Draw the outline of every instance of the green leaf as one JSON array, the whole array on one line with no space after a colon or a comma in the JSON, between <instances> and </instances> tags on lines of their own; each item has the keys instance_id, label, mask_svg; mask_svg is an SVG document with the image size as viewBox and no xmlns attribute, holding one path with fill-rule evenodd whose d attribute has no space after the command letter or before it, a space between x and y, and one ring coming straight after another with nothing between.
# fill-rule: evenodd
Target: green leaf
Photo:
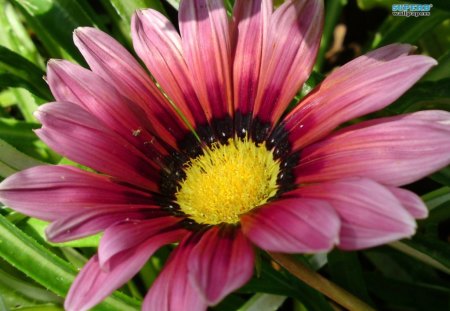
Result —
<instances>
[{"instance_id":1,"label":"green leaf","mask_svg":"<svg viewBox=\"0 0 450 311\"><path fill-rule=\"evenodd\" d=\"M365 277L371 293L386 304L379 303L377 310L416 310L420 311L437 310L448 310L450 293L450 289L433 284L429 284L421 282L414 282L402 281L392 278L385 277L378 273L366 273Z\"/></svg>"},{"instance_id":2,"label":"green leaf","mask_svg":"<svg viewBox=\"0 0 450 311\"><path fill-rule=\"evenodd\" d=\"M428 81L419 83L409 90L394 103L387 108L388 111L391 111L399 114L431 109L450 110L450 77L445 79L436 81Z\"/></svg>"},{"instance_id":3,"label":"green leaf","mask_svg":"<svg viewBox=\"0 0 450 311\"><path fill-rule=\"evenodd\" d=\"M287 297L278 295L266 294L258 293L251 297L242 307L237 310L240 311L276 311L283 303Z\"/></svg>"},{"instance_id":4,"label":"green leaf","mask_svg":"<svg viewBox=\"0 0 450 311\"><path fill-rule=\"evenodd\" d=\"M80 26L95 26L94 22L77 1L69 0L11 0L21 11L25 17L27 22L35 32L53 58L62 58L75 60L80 63L84 63L83 59L73 43L72 38L72 34L74 29Z\"/></svg>"},{"instance_id":5,"label":"green leaf","mask_svg":"<svg viewBox=\"0 0 450 311\"><path fill-rule=\"evenodd\" d=\"M438 65L433 68L424 76L423 80L426 81L435 81L447 78L450 78L450 50L448 50L448 51L439 57L437 61L438 61Z\"/></svg>"},{"instance_id":6,"label":"green leaf","mask_svg":"<svg viewBox=\"0 0 450 311\"><path fill-rule=\"evenodd\" d=\"M24 57L5 47L0 46L0 91L7 87L16 87L20 86L26 88L34 94L44 99L50 100L53 98L43 78L45 72ZM7 82L9 78L10 83Z\"/></svg>"},{"instance_id":7,"label":"green leaf","mask_svg":"<svg viewBox=\"0 0 450 311\"><path fill-rule=\"evenodd\" d=\"M120 31L122 36L126 39L128 44L132 43L131 42L131 18L135 11L139 9L151 8L165 14L165 10L160 0L129 0L125 1L121 0L102 0L103 5L112 17L114 22Z\"/></svg>"},{"instance_id":8,"label":"green leaf","mask_svg":"<svg viewBox=\"0 0 450 311\"><path fill-rule=\"evenodd\" d=\"M293 297L297 299L305 305L309 311L332 311L332 308L323 295L288 273L281 271L277 271L265 260L261 260L261 272L259 276L253 278L242 288L238 291L254 293L257 292ZM305 264L308 263L304 260Z\"/></svg>"},{"instance_id":9,"label":"green leaf","mask_svg":"<svg viewBox=\"0 0 450 311\"><path fill-rule=\"evenodd\" d=\"M10 118L0 118L0 138L20 151L32 157L45 162L54 163L58 161L61 157L56 154L36 136L33 130L41 126L37 123L22 121Z\"/></svg>"},{"instance_id":10,"label":"green leaf","mask_svg":"<svg viewBox=\"0 0 450 311\"><path fill-rule=\"evenodd\" d=\"M49 290L60 296L65 296L77 272L75 268L46 249L9 222L4 217L0 215L0 256L12 265ZM115 310L120 311L129 311L138 309L137 302L126 296L119 293L115 293L94 309L100 311L111 311Z\"/></svg>"},{"instance_id":11,"label":"green leaf","mask_svg":"<svg viewBox=\"0 0 450 311\"><path fill-rule=\"evenodd\" d=\"M16 299L22 299L26 301L27 305L32 304L36 304L37 302L44 303L61 303L62 299L54 294L48 291L33 284L28 280L18 279L20 278L15 277L0 269L0 285L5 288L13 292ZM5 299L9 297L5 295Z\"/></svg>"},{"instance_id":12,"label":"green leaf","mask_svg":"<svg viewBox=\"0 0 450 311\"><path fill-rule=\"evenodd\" d=\"M20 152L10 145L4 141L5 140L0 139L0 176L6 177L18 171L31 167L44 164Z\"/></svg>"},{"instance_id":13,"label":"green leaf","mask_svg":"<svg viewBox=\"0 0 450 311\"><path fill-rule=\"evenodd\" d=\"M60 243L56 243L46 242L55 247L98 247L101 236L101 234L95 234L97 235L90 236L76 240ZM28 223L39 235L43 240L46 240L45 230L49 223L35 218L29 218Z\"/></svg>"},{"instance_id":14,"label":"green leaf","mask_svg":"<svg viewBox=\"0 0 450 311\"><path fill-rule=\"evenodd\" d=\"M326 1L325 6L325 14L324 27L321 40L316 62L315 66L315 70L320 71L322 67L323 63L325 59L325 55L328 50L333 38L335 28L340 19L343 8L347 5L347 0L334 0L332 1Z\"/></svg>"},{"instance_id":15,"label":"green leaf","mask_svg":"<svg viewBox=\"0 0 450 311\"><path fill-rule=\"evenodd\" d=\"M389 16L383 24L380 29L371 45L371 49L386 45L392 43L408 43L413 44L417 43L420 38L428 33L445 20L450 17L450 13L439 10L433 10L430 16L417 18Z\"/></svg>"},{"instance_id":16,"label":"green leaf","mask_svg":"<svg viewBox=\"0 0 450 311\"><path fill-rule=\"evenodd\" d=\"M43 60L30 36L29 29L26 29L22 22L22 18L15 8L7 0L0 0L0 30L0 45L1 45L19 54L36 65L41 69L45 68Z\"/></svg>"},{"instance_id":17,"label":"green leaf","mask_svg":"<svg viewBox=\"0 0 450 311\"><path fill-rule=\"evenodd\" d=\"M331 279L344 288L367 303L373 304L369 296L363 276L362 269L357 252L346 252L335 249L328 254L328 268L331 275Z\"/></svg>"},{"instance_id":18,"label":"green leaf","mask_svg":"<svg viewBox=\"0 0 450 311\"><path fill-rule=\"evenodd\" d=\"M418 238L416 237L414 241L410 240L405 240L401 242L395 242L388 245L393 248L410 256L424 263L445 273L450 274L450 252L448 248L448 244L441 242L437 240Z\"/></svg>"}]
</instances>

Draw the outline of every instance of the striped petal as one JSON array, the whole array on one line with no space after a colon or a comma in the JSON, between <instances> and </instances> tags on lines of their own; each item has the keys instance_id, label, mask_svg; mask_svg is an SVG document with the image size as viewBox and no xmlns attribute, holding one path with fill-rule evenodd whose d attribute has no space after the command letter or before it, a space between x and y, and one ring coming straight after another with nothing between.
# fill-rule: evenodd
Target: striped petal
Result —
<instances>
[{"instance_id":1,"label":"striped petal","mask_svg":"<svg viewBox=\"0 0 450 311\"><path fill-rule=\"evenodd\" d=\"M154 191L158 190L157 182L159 178L158 170L156 165L126 141L102 126L102 122L80 107L69 103L51 103L40 107L36 115L43 127L35 131L37 135L54 150L76 162L140 187L144 187Z\"/></svg>"},{"instance_id":2,"label":"striped petal","mask_svg":"<svg viewBox=\"0 0 450 311\"><path fill-rule=\"evenodd\" d=\"M132 24L132 30L133 44L136 52L143 61L158 83L168 96L182 112L192 126L206 124L206 117L195 92L187 66L182 54L181 39L178 33L169 20L162 14L154 10L139 10L133 15Z\"/></svg>"},{"instance_id":3,"label":"striped petal","mask_svg":"<svg viewBox=\"0 0 450 311\"><path fill-rule=\"evenodd\" d=\"M117 223L128 221L135 221L141 219L147 218L150 213L150 209L159 210L159 207L151 206L137 206L122 204L124 205L116 205L96 206L89 209L85 208L74 210L73 214L58 219L50 224L46 229L46 236L49 241L56 243L64 242L77 239L95 234L104 230Z\"/></svg>"},{"instance_id":4,"label":"striped petal","mask_svg":"<svg viewBox=\"0 0 450 311\"><path fill-rule=\"evenodd\" d=\"M153 284L145 298L142 306L142 310L175 311L188 309L191 311L207 311L207 305L200 293L193 285L189 278L188 265L188 259L192 251L194 244L188 241L186 237L171 254L162 271Z\"/></svg>"},{"instance_id":5,"label":"striped petal","mask_svg":"<svg viewBox=\"0 0 450 311\"><path fill-rule=\"evenodd\" d=\"M304 198L310 198L324 200L328 202L335 208L339 215L342 224L340 232L340 240L337 247L348 250L354 250L376 246L397 240L403 238L409 237L414 234L416 226L414 219L402 206L396 198L387 188L371 180L361 179L340 180L301 187L294 194Z\"/></svg>"},{"instance_id":6,"label":"striped petal","mask_svg":"<svg viewBox=\"0 0 450 311\"><path fill-rule=\"evenodd\" d=\"M153 135L154 131L151 121L146 118L145 113L139 106L127 98L123 96L113 87L98 75L82 67L66 61L51 60L48 64L47 73L48 80L52 93L58 101L70 102L78 105L82 107L104 123L109 128L141 150L152 148L157 152L163 155L167 154L167 149L161 144L171 143L169 139L163 142Z\"/></svg>"},{"instance_id":7,"label":"striped petal","mask_svg":"<svg viewBox=\"0 0 450 311\"><path fill-rule=\"evenodd\" d=\"M270 18L269 30L267 39L263 44L261 71L254 114L264 121L274 124L280 117L309 75L315 62L322 32L323 20L323 0L288 0L277 9Z\"/></svg>"},{"instance_id":8,"label":"striped petal","mask_svg":"<svg viewBox=\"0 0 450 311\"><path fill-rule=\"evenodd\" d=\"M138 246L115 255L110 261L108 271L104 271L100 266L98 256L96 255L90 259L80 272L73 283L66 298L64 306L66 311L87 311L100 302L132 278L142 267L153 253L159 248L164 245L172 242L173 238L171 231L153 238Z\"/></svg>"},{"instance_id":9,"label":"striped petal","mask_svg":"<svg viewBox=\"0 0 450 311\"><path fill-rule=\"evenodd\" d=\"M87 172L74 167L66 166L37 166L17 173L5 179L0 185L0 200L9 207L27 215L49 221L67 217L79 212L88 212L98 207L136 205L145 206L154 204L154 199L148 193L115 183L110 178Z\"/></svg>"},{"instance_id":10,"label":"striped petal","mask_svg":"<svg viewBox=\"0 0 450 311\"><path fill-rule=\"evenodd\" d=\"M405 189L394 187L388 187L392 194L400 201L402 205L414 218L419 219L425 219L428 215L428 210L426 206L419 196L412 192Z\"/></svg>"},{"instance_id":11,"label":"striped petal","mask_svg":"<svg viewBox=\"0 0 450 311\"><path fill-rule=\"evenodd\" d=\"M400 96L427 72L432 66L436 65L436 61L430 57L415 55L405 55L409 48L403 44L399 46L389 46L360 57L350 62L333 72L288 115L281 126L289 132L289 138L293 149L297 150L327 135L339 125L354 118L379 110L390 104ZM392 51L391 56L386 52Z\"/></svg>"},{"instance_id":12,"label":"striped petal","mask_svg":"<svg viewBox=\"0 0 450 311\"><path fill-rule=\"evenodd\" d=\"M357 176L370 178L386 185L399 186L413 182L434 172L450 163L450 113L442 111L424 111L402 116L380 119L361 123L355 126L350 127L318 143L306 148L302 151L300 163L295 169L298 184L307 183Z\"/></svg>"},{"instance_id":13,"label":"striped petal","mask_svg":"<svg viewBox=\"0 0 450 311\"><path fill-rule=\"evenodd\" d=\"M93 72L97 74L111 85L122 95L137 104L145 113L148 119L152 121L152 127L156 136L160 137L174 145L177 139L181 139L189 130L181 118L151 80L148 75L129 52L125 48L109 35L97 29L88 27L79 27L74 32L74 40L75 44L83 55ZM181 110L186 113L186 108Z\"/></svg>"},{"instance_id":14,"label":"striped petal","mask_svg":"<svg viewBox=\"0 0 450 311\"><path fill-rule=\"evenodd\" d=\"M236 132L242 136L246 135L250 128L250 118L253 114L253 108L256 98L261 71L261 67L263 43L267 38L270 17L273 5L271 0L238 0L235 5L233 15L233 40L235 46L233 52L234 57L233 64L233 79L235 115L235 124Z\"/></svg>"},{"instance_id":15,"label":"striped petal","mask_svg":"<svg viewBox=\"0 0 450 311\"><path fill-rule=\"evenodd\" d=\"M193 284L203 295L208 305L215 305L231 292L244 285L251 277L253 273L254 257L252 246L247 239L242 233L240 229L234 228L220 228L216 226L206 232L194 248L188 260L188 268Z\"/></svg>"},{"instance_id":16,"label":"striped petal","mask_svg":"<svg viewBox=\"0 0 450 311\"><path fill-rule=\"evenodd\" d=\"M179 22L182 41L183 54L191 74L191 80L206 114L209 119L228 119L233 112L232 97L231 72L232 65L231 60L231 47L229 26L227 13L222 0L194 0L190 1L182 1L179 10ZM225 124L226 128L227 134L231 134L231 124Z\"/></svg>"},{"instance_id":17,"label":"striped petal","mask_svg":"<svg viewBox=\"0 0 450 311\"><path fill-rule=\"evenodd\" d=\"M287 253L312 253L330 250L338 241L338 237L340 225L339 217L332 207L327 202L313 199L293 198L285 198L273 202L241 217L242 229L244 233L251 241L264 250Z\"/></svg>"},{"instance_id":18,"label":"striped petal","mask_svg":"<svg viewBox=\"0 0 450 311\"><path fill-rule=\"evenodd\" d=\"M180 240L182 236L186 234L186 231L178 229L176 225L180 222L180 219L172 216L158 217L158 213L154 213L156 218L143 220L133 219L119 223L106 229L99 244L98 252L99 264L104 269L109 260L117 254L121 252L137 246L143 243L150 238L157 238L158 235L164 232L170 231L173 237L171 243Z\"/></svg>"}]
</instances>

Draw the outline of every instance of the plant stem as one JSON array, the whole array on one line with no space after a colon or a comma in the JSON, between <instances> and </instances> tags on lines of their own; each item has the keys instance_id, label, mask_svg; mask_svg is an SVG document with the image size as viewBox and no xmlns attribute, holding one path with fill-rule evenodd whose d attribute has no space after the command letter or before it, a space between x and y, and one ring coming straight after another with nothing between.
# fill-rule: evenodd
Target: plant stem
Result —
<instances>
[{"instance_id":1,"label":"plant stem","mask_svg":"<svg viewBox=\"0 0 450 311\"><path fill-rule=\"evenodd\" d=\"M351 311L376 311L372 307L367 304L345 290L322 276L316 272L310 269L292 256L287 254L275 253L269 252L269 255L279 264L296 277L311 287L315 289L345 308Z\"/></svg>"}]
</instances>

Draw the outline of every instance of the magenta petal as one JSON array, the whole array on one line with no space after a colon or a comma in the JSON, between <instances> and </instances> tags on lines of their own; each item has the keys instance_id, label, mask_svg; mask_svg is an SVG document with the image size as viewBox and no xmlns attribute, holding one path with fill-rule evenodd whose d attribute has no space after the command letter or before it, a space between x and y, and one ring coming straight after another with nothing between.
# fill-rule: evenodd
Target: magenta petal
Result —
<instances>
[{"instance_id":1,"label":"magenta petal","mask_svg":"<svg viewBox=\"0 0 450 311\"><path fill-rule=\"evenodd\" d=\"M158 166L142 153L120 137L103 126L101 122L77 105L66 103L50 103L40 107L35 115L44 126L35 132L43 141L56 151L74 161L104 173L136 185L140 187L146 187L154 191L158 190L159 170Z\"/></svg>"},{"instance_id":2,"label":"magenta petal","mask_svg":"<svg viewBox=\"0 0 450 311\"><path fill-rule=\"evenodd\" d=\"M6 205L24 214L45 220L54 220L67 217L77 213L89 211L93 208L100 206L131 205L153 205L154 201L150 194L117 184L106 177L84 171L74 167L66 166L37 166L17 173L5 179L0 185L0 200Z\"/></svg>"},{"instance_id":3,"label":"magenta petal","mask_svg":"<svg viewBox=\"0 0 450 311\"><path fill-rule=\"evenodd\" d=\"M416 219L422 219L428 217L428 210L426 206L419 196L412 192L405 189L394 187L387 187L392 193L400 202L405 209Z\"/></svg>"},{"instance_id":4,"label":"magenta petal","mask_svg":"<svg viewBox=\"0 0 450 311\"><path fill-rule=\"evenodd\" d=\"M138 11L133 15L132 24L132 30L133 44L136 51L158 83L170 98L177 106L192 125L201 124L206 124L206 117L196 95L190 75L182 53L181 39L177 31L166 17L159 12L150 9Z\"/></svg>"},{"instance_id":5,"label":"magenta petal","mask_svg":"<svg viewBox=\"0 0 450 311\"><path fill-rule=\"evenodd\" d=\"M253 273L254 257L252 246L247 239L242 233L240 229L232 228L226 228L222 229L216 226L206 232L198 243L194 248L188 260L188 268L191 279L194 285L203 294L208 305L214 305L221 301L224 297L243 285L250 279Z\"/></svg>"},{"instance_id":6,"label":"magenta petal","mask_svg":"<svg viewBox=\"0 0 450 311\"><path fill-rule=\"evenodd\" d=\"M181 138L188 130L184 123L172 106L165 98L147 74L131 54L120 44L113 38L107 34L94 28L86 27L81 27L74 30L74 42L85 58L93 72L97 74L111 84L117 91L137 104L146 114L148 119L152 120L152 124L158 137L165 137L166 140L174 141Z\"/></svg>"},{"instance_id":7,"label":"magenta petal","mask_svg":"<svg viewBox=\"0 0 450 311\"><path fill-rule=\"evenodd\" d=\"M341 180L302 187L295 191L295 195L307 198L311 198L325 200L331 204L337 211L341 220L342 225L340 233L340 241L337 247L348 250L354 250L376 246L411 236L415 233L416 224L411 215L405 210L401 204L389 189L369 179L352 179L348 180Z\"/></svg>"},{"instance_id":8,"label":"magenta petal","mask_svg":"<svg viewBox=\"0 0 450 311\"><path fill-rule=\"evenodd\" d=\"M72 215L63 217L52 222L46 229L47 240L57 243L76 239L95 234L106 229L116 223L126 221L141 219L148 217L149 211L152 207L149 206L137 206L122 204L124 205L116 205L96 206L88 209L84 207L82 209L78 208L74 210ZM155 209L160 207L153 207Z\"/></svg>"},{"instance_id":9,"label":"magenta petal","mask_svg":"<svg viewBox=\"0 0 450 311\"><path fill-rule=\"evenodd\" d=\"M128 141L140 150L144 150L151 147L163 155L167 153L167 149L160 145L159 140L154 135L154 130L150 121L146 116L144 110L129 99L123 96L111 85L98 75L78 65L73 64L67 61L49 60L47 68L47 78L52 92L57 100L76 104L82 107L89 112L109 128L116 133ZM166 145L168 142L172 147L176 148L176 142L168 140L171 137L164 137Z\"/></svg>"},{"instance_id":10,"label":"magenta petal","mask_svg":"<svg viewBox=\"0 0 450 311\"><path fill-rule=\"evenodd\" d=\"M231 59L230 28L227 13L222 0L192 0L190 1L181 1L179 11L179 23L182 40L183 54L191 74L191 80L208 119L217 118L225 118L233 112L232 96L231 73L232 64Z\"/></svg>"},{"instance_id":11,"label":"magenta petal","mask_svg":"<svg viewBox=\"0 0 450 311\"><path fill-rule=\"evenodd\" d=\"M263 0L238 0L235 5L233 15L233 31L235 44L234 53L233 73L234 91L234 101L235 109L243 115L251 115L253 111L253 106L256 99L261 68L263 42L267 36L269 20L273 6L271 1ZM236 124L240 128L247 128L250 124Z\"/></svg>"},{"instance_id":12,"label":"magenta petal","mask_svg":"<svg viewBox=\"0 0 450 311\"><path fill-rule=\"evenodd\" d=\"M165 231L170 231L172 236L173 241L169 243L177 242L185 233L183 230L172 230L176 224L180 222L180 218L170 216L153 218L153 219L140 220L132 217L130 212L130 218L123 222L110 227L106 229L102 237L98 250L98 254L100 266L104 267L107 262L117 254L123 251L137 246L150 238L157 239L158 235Z\"/></svg>"},{"instance_id":13,"label":"magenta petal","mask_svg":"<svg viewBox=\"0 0 450 311\"><path fill-rule=\"evenodd\" d=\"M162 271L153 284L145 298L142 306L142 310L175 311L180 311L188 309L190 311L207 311L207 305L197 288L195 288L190 280L188 270L188 259L192 251L194 244L185 239L172 253Z\"/></svg>"},{"instance_id":14,"label":"magenta petal","mask_svg":"<svg viewBox=\"0 0 450 311\"><path fill-rule=\"evenodd\" d=\"M329 137L318 143L305 148L302 152L302 158L295 170L298 183L306 183L358 176L367 177L387 185L399 186L410 183L428 175L450 163L450 113L442 111L424 111L402 116L386 118L364 122L345 129Z\"/></svg>"},{"instance_id":15,"label":"magenta petal","mask_svg":"<svg viewBox=\"0 0 450 311\"><path fill-rule=\"evenodd\" d=\"M270 17L267 39L263 44L261 70L254 114L265 121L276 123L292 99L309 76L315 61L322 31L323 21L323 2L319 0L287 0Z\"/></svg>"},{"instance_id":16,"label":"magenta petal","mask_svg":"<svg viewBox=\"0 0 450 311\"><path fill-rule=\"evenodd\" d=\"M108 271L102 270L99 264L98 256L96 255L89 261L79 274L72 285L66 298L64 306L67 311L84 311L89 309L96 305L129 280L138 272L152 254L161 246L172 242L172 237L170 232L165 235L161 235L146 242L138 246L120 253L110 260Z\"/></svg>"},{"instance_id":17,"label":"magenta petal","mask_svg":"<svg viewBox=\"0 0 450 311\"><path fill-rule=\"evenodd\" d=\"M392 46L371 52L350 62L333 72L289 114L284 122L284 126L289 132L289 139L295 150L299 149L325 136L341 124L352 119L381 109L392 103L417 81L426 72L436 64L435 60L426 56L414 55L405 55L408 49L404 44L397 47ZM389 50L393 55L388 55Z\"/></svg>"},{"instance_id":18,"label":"magenta petal","mask_svg":"<svg viewBox=\"0 0 450 311\"><path fill-rule=\"evenodd\" d=\"M241 217L242 230L247 237L254 243L263 249L276 252L293 253L312 253L330 250L338 241L340 223L338 215L331 206L327 202L319 200L298 198L286 198L272 202Z\"/></svg>"}]
</instances>

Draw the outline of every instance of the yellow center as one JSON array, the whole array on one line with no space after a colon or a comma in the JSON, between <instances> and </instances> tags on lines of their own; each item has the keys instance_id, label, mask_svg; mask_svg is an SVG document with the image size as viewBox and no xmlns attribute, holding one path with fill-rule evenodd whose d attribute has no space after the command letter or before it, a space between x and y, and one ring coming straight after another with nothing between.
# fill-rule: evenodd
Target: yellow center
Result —
<instances>
[{"instance_id":1,"label":"yellow center","mask_svg":"<svg viewBox=\"0 0 450 311\"><path fill-rule=\"evenodd\" d=\"M181 182L181 186L176 194L176 199L182 211L198 223L203 224L237 223L240 215L245 213L254 208L265 203L276 194L278 188L276 182L280 167L279 160L275 161L271 151L267 150L265 144L256 145L250 140L230 139L226 145L216 144L204 150L204 154L188 162L185 167L186 179Z\"/></svg>"}]
</instances>

